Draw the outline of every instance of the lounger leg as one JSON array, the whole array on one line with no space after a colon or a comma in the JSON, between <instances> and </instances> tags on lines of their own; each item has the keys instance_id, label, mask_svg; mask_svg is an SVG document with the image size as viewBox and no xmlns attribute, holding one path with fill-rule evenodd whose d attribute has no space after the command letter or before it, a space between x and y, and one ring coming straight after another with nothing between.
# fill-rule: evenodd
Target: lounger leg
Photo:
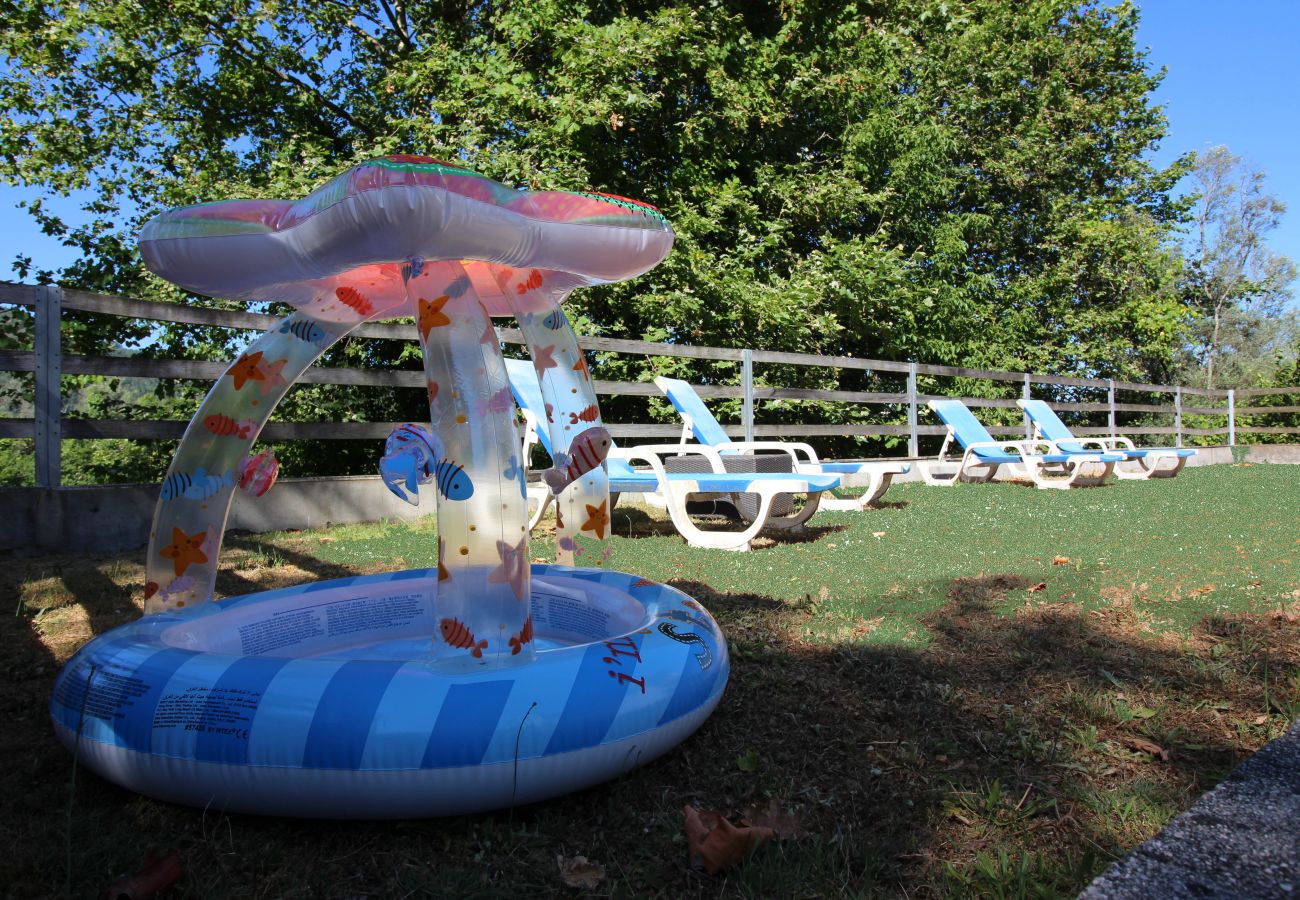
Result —
<instances>
[{"instance_id":1,"label":"lounger leg","mask_svg":"<svg viewBox=\"0 0 1300 900\"><path fill-rule=\"evenodd\" d=\"M552 504L554 498L552 493L548 489L543 493L539 491L535 493L530 492L528 496L529 505L536 501L536 508L531 515L528 524L529 531L534 530Z\"/></svg>"},{"instance_id":2,"label":"lounger leg","mask_svg":"<svg viewBox=\"0 0 1300 900\"><path fill-rule=\"evenodd\" d=\"M1186 463L1186 457L1172 457L1175 463L1171 466L1161 466L1162 462L1171 458L1171 456L1158 456L1149 463L1144 457L1132 461L1138 467L1125 469L1117 466L1114 471L1118 478L1126 480L1146 480L1152 478L1166 478L1176 476Z\"/></svg>"},{"instance_id":3,"label":"lounger leg","mask_svg":"<svg viewBox=\"0 0 1300 900\"><path fill-rule=\"evenodd\" d=\"M686 512L686 502L687 494L670 488L665 493L669 515L674 526L690 546L708 549L722 549L743 552L750 550L749 543L763 527L776 493L770 490L756 491L760 494L758 516L742 531L703 531L691 522Z\"/></svg>"},{"instance_id":4,"label":"lounger leg","mask_svg":"<svg viewBox=\"0 0 1300 900\"><path fill-rule=\"evenodd\" d=\"M876 502L883 496L890 486L894 472L870 472L871 479L863 493L859 496L854 498L842 498L830 496L823 497L820 508L831 511L863 511L871 504Z\"/></svg>"},{"instance_id":5,"label":"lounger leg","mask_svg":"<svg viewBox=\"0 0 1300 900\"><path fill-rule=\"evenodd\" d=\"M822 499L822 492L811 492L807 495L804 505L798 512L791 516L779 517L772 517L766 521L766 527L776 531L790 531L800 529L817 510ZM762 522L766 514L761 508L760 513L756 520Z\"/></svg>"}]
</instances>

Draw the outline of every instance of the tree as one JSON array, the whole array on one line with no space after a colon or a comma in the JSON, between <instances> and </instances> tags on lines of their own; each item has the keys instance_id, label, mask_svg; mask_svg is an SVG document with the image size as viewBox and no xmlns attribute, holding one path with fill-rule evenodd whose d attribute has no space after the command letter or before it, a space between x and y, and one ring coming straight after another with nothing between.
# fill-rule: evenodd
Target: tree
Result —
<instances>
[{"instance_id":1,"label":"tree","mask_svg":"<svg viewBox=\"0 0 1300 900\"><path fill-rule=\"evenodd\" d=\"M1199 317L1194 326L1192 352L1204 375L1206 387L1214 387L1216 382L1247 386L1266 376L1277 361L1277 351L1289 344L1295 334L1295 317L1285 309L1297 271L1291 259L1272 252L1265 243L1266 235L1278 226L1287 207L1264 189L1265 173L1251 169L1225 146L1217 146L1198 156L1190 174L1196 192L1192 227L1188 236L1186 290ZM1220 368L1226 351L1232 366L1226 379Z\"/></svg>"},{"instance_id":2,"label":"tree","mask_svg":"<svg viewBox=\"0 0 1300 900\"><path fill-rule=\"evenodd\" d=\"M1183 166L1155 172L1145 154L1165 133L1164 113L1149 101L1156 83L1135 43L1136 11L1091 0L900 0L896 2L623 0L409 3L404 0L215 0L0 0L11 27L0 39L10 63L0 79L0 176L55 191L94 187L91 224L73 231L38 207L37 221L81 249L85 259L58 277L76 286L173 299L179 294L144 273L131 240L142 219L160 208L238 196L299 196L351 163L388 152L454 157L503 182L535 188L592 189L644 199L662 208L678 232L674 254L647 278L574 296L574 317L585 330L619 336L1143 379L1166 367L1184 341L1182 307L1165 241L1182 212L1169 193ZM162 355L230 352L219 337L180 326L166 331L145 351ZM347 342L326 361L377 362L389 351L380 342ZM285 416L352 406L323 391L295 407L301 388L286 401ZM765 367L758 377L809 387L810 369ZM610 378L645 378L647 362L607 363ZM700 379L734 380L734 366L702 364L692 371ZM867 373L843 373L836 387L872 390ZM86 342L124 340L99 324L82 330ZM611 404L613 415L645 415L627 397ZM406 416L378 395L370 407ZM839 406L824 415L868 416Z\"/></svg>"}]
</instances>

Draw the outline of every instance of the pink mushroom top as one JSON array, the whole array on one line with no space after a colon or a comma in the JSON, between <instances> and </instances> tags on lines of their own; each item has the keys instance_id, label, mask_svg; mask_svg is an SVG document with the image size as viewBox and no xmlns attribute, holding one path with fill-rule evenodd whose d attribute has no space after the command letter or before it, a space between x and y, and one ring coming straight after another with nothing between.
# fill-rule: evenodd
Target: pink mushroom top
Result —
<instances>
[{"instance_id":1,"label":"pink mushroom top","mask_svg":"<svg viewBox=\"0 0 1300 900\"><path fill-rule=\"evenodd\" d=\"M507 270L534 270L568 276L547 281L571 287L625 280L655 267L670 251L674 233L664 216L648 204L599 193L518 191L452 163L419 156L389 156L356 165L299 201L233 200L180 208L157 215L146 224L138 240L145 263L155 273L196 293L254 301L279 300L298 306L323 319L378 319L414 315L404 284L413 267L459 262L489 315L509 315L511 311L501 285L511 282Z\"/></svg>"}]
</instances>

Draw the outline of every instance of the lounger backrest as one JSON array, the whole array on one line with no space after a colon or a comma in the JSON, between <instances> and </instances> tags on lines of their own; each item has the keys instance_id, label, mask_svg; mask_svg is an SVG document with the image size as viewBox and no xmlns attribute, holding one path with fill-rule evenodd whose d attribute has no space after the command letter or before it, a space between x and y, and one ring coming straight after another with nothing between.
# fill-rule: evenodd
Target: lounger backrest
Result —
<instances>
[{"instance_id":1,"label":"lounger backrest","mask_svg":"<svg viewBox=\"0 0 1300 900\"><path fill-rule=\"evenodd\" d=\"M1083 445L1077 442L1069 429L1046 402L1041 400L1020 400L1020 406L1036 425L1044 438L1057 443L1060 449L1068 453L1078 453L1087 452Z\"/></svg>"},{"instance_id":2,"label":"lounger backrest","mask_svg":"<svg viewBox=\"0 0 1300 900\"><path fill-rule=\"evenodd\" d=\"M952 431L958 442L965 448L978 443L993 442L994 439L987 430L973 415L960 400L931 400L928 404L940 418ZM1006 455L994 448L989 447L987 451L978 450L974 451L977 456L1001 456Z\"/></svg>"},{"instance_id":3,"label":"lounger backrest","mask_svg":"<svg viewBox=\"0 0 1300 900\"><path fill-rule=\"evenodd\" d=\"M517 404L533 415L537 424L537 435L540 443L550 457L555 460L547 424L545 403L536 372L530 360L505 359L505 362L512 392ZM611 457L606 460L609 476L615 478L635 475L634 469L626 460Z\"/></svg>"},{"instance_id":4,"label":"lounger backrest","mask_svg":"<svg viewBox=\"0 0 1300 900\"><path fill-rule=\"evenodd\" d=\"M723 427L715 418L689 383L681 380L661 376L654 379L656 385L665 393L672 404L688 423L697 441L702 444L713 446L726 444L731 442Z\"/></svg>"}]
</instances>

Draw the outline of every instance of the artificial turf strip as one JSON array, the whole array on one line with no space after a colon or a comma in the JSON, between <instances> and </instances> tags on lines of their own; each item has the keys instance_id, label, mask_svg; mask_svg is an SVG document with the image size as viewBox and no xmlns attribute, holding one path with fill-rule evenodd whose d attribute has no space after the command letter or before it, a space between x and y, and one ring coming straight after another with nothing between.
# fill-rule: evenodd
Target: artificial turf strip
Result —
<instances>
[{"instance_id":1,"label":"artificial turf strip","mask_svg":"<svg viewBox=\"0 0 1300 900\"><path fill-rule=\"evenodd\" d=\"M0 571L17 600L16 616L1 617L0 776L1 883L16 897L57 896L70 858L73 896L89 896L139 865L149 848L179 848L187 874L175 896L510 896L563 893L555 857L582 854L606 868L596 895L698 896L1073 895L1110 859L1137 845L1300 713L1299 468L1256 466L1189 469L1174 480L1059 493L1000 485L937 489L905 484L890 491L888 507L859 514L818 514L811 536L742 554L690 550L659 520L631 508L615 518L612 565L691 590L715 612L733 648L733 678L718 710L696 735L663 758L608 785L510 813L411 823L300 822L180 808L139 797L80 772L69 838L65 828L71 759L52 738L45 706L56 667L92 635L137 615L142 602L140 557L11 559ZM432 565L436 544L428 523L353 527L230 540L218 586L225 595L355 572ZM688 871L679 810L686 802L740 816L775 812L789 840L765 847L741 869L715 880Z\"/></svg>"}]
</instances>

